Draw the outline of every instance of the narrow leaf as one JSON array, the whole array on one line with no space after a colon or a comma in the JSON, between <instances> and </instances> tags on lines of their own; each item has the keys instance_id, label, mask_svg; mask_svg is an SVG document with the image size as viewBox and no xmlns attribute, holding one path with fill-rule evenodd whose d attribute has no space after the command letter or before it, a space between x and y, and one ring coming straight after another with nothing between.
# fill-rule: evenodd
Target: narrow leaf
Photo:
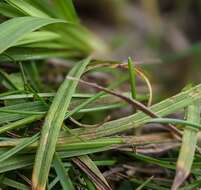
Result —
<instances>
[{"instance_id":1,"label":"narrow leaf","mask_svg":"<svg viewBox=\"0 0 201 190\"><path fill-rule=\"evenodd\" d=\"M12 17L10 18L14 17L23 16L25 15L16 9L12 7L6 3L0 3L0 14L1 14L7 17Z\"/></svg>"},{"instance_id":2,"label":"narrow leaf","mask_svg":"<svg viewBox=\"0 0 201 190\"><path fill-rule=\"evenodd\" d=\"M180 93L163 101L152 106L150 108L152 111L162 117L163 116L173 113L189 105L195 101L201 99L201 84L198 85L186 91ZM144 124L148 122L151 118L145 114L141 112L138 112L138 113L119 119L107 122L102 125L101 128L94 129L94 131L93 131L96 135L96 137L101 136L107 136L122 132L131 129L139 127ZM88 132L87 128L85 131L82 131L82 134L87 133L89 133Z\"/></svg>"},{"instance_id":3,"label":"narrow leaf","mask_svg":"<svg viewBox=\"0 0 201 190\"><path fill-rule=\"evenodd\" d=\"M10 179L6 177L3 177L2 181L0 182L3 184L8 187L13 187L15 189L25 190L29 190L30 188L27 186L21 183L14 180Z\"/></svg>"},{"instance_id":4,"label":"narrow leaf","mask_svg":"<svg viewBox=\"0 0 201 190\"><path fill-rule=\"evenodd\" d=\"M53 159L53 164L56 171L57 175L59 178L61 184L63 188L63 190L73 190L75 189L69 176L59 156L56 152Z\"/></svg>"},{"instance_id":5,"label":"narrow leaf","mask_svg":"<svg viewBox=\"0 0 201 190\"><path fill-rule=\"evenodd\" d=\"M57 8L57 12L60 14L61 18L62 18L75 23L79 22L79 20L74 7L73 2L72 0L55 0L53 1L56 8Z\"/></svg>"},{"instance_id":6,"label":"narrow leaf","mask_svg":"<svg viewBox=\"0 0 201 190\"><path fill-rule=\"evenodd\" d=\"M111 188L108 184L106 180L102 174L94 163L87 155L82 155L84 156L80 156L77 158L73 158L73 162L77 164L88 176L93 182L96 185L97 189L104 190L111 190Z\"/></svg>"},{"instance_id":7,"label":"narrow leaf","mask_svg":"<svg viewBox=\"0 0 201 190\"><path fill-rule=\"evenodd\" d=\"M190 173L194 158L195 151L196 147L198 130L195 129L187 126L184 131L184 134L182 139L182 143L179 155L177 162L176 171L176 175L171 189L173 190L177 190L179 186L183 183ZM190 121L197 123L200 123L200 101L195 101L192 105L188 106L187 113L187 120Z\"/></svg>"},{"instance_id":8,"label":"narrow leaf","mask_svg":"<svg viewBox=\"0 0 201 190\"><path fill-rule=\"evenodd\" d=\"M26 46L30 45L31 46L35 46L32 48L29 47L25 48L26 47L22 48L18 47L12 48L6 51L6 53L10 56L12 56L15 61L16 61L35 60L51 58L59 57L68 58L76 57L80 57L81 54L79 52L72 50L61 49L60 45L58 50L54 48L51 47L52 43L48 43L49 47L47 50L47 44L45 44L45 47L46 48L41 47L35 48L38 45L44 45L44 44L41 44L46 42L44 42L40 43L28 44ZM10 61L10 59L6 56L4 54L0 54L0 61ZM14 46L15 44L11 45Z\"/></svg>"},{"instance_id":9,"label":"narrow leaf","mask_svg":"<svg viewBox=\"0 0 201 190\"><path fill-rule=\"evenodd\" d=\"M155 119L151 119L146 123L166 123L164 124L168 123L175 124L188 125L188 129L190 127L196 130L197 130L201 129L201 125L198 123L193 122L189 120L174 119L172 118L157 118Z\"/></svg>"},{"instance_id":10,"label":"narrow leaf","mask_svg":"<svg viewBox=\"0 0 201 190\"><path fill-rule=\"evenodd\" d=\"M1 40L0 48L0 54L10 47L17 43L19 40L23 39L23 37L31 32L40 28L46 25L55 23L59 23L64 22L64 21L56 19L46 18L26 17L20 17L16 18L13 18L0 24L0 42Z\"/></svg>"},{"instance_id":11,"label":"narrow leaf","mask_svg":"<svg viewBox=\"0 0 201 190\"><path fill-rule=\"evenodd\" d=\"M135 73L134 64L131 58L129 56L128 61L128 65L130 80L131 92L133 100L134 99L136 99L136 82Z\"/></svg>"},{"instance_id":12,"label":"narrow leaf","mask_svg":"<svg viewBox=\"0 0 201 190\"><path fill-rule=\"evenodd\" d=\"M27 14L34 17L46 18L50 17L47 14L33 6L29 2L22 0L4 0L12 6L19 10L21 12L25 14Z\"/></svg>"},{"instance_id":13,"label":"narrow leaf","mask_svg":"<svg viewBox=\"0 0 201 190\"><path fill-rule=\"evenodd\" d=\"M61 37L57 34L53 32L47 31L35 31L37 32L32 32L26 35L19 41L15 44L15 46L19 45L23 45L31 43L41 42L53 40L60 38Z\"/></svg>"},{"instance_id":14,"label":"narrow leaf","mask_svg":"<svg viewBox=\"0 0 201 190\"><path fill-rule=\"evenodd\" d=\"M15 147L0 155L0 163L1 163L15 154L22 150L26 147L35 142L38 138L38 134L36 135L35 135L28 139L26 139L21 142Z\"/></svg>"},{"instance_id":15,"label":"narrow leaf","mask_svg":"<svg viewBox=\"0 0 201 190\"><path fill-rule=\"evenodd\" d=\"M72 97L75 92L76 87L78 83L79 82L65 79L64 81L58 90L56 95L55 96L50 108L45 119L42 129L40 141L35 160L32 177L32 183L33 187L31 187L35 190L43 190L45 189L48 176L55 149L61 126L63 122L64 118ZM84 71L87 65L89 64L90 60L89 58L86 59L76 64L71 71L70 70L69 76L73 76L79 79Z\"/></svg>"}]
</instances>

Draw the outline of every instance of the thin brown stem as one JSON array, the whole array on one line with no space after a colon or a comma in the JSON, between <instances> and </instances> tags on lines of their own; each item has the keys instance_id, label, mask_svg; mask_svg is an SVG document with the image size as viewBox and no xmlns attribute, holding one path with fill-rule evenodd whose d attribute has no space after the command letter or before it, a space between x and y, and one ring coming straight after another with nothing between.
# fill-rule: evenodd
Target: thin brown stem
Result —
<instances>
[{"instance_id":1,"label":"thin brown stem","mask_svg":"<svg viewBox=\"0 0 201 190\"><path fill-rule=\"evenodd\" d=\"M72 80L76 80L83 84L90 86L97 89L105 92L120 98L128 103L134 107L134 108L139 110L143 112L153 118L160 118L160 116L155 113L151 110L145 106L145 105L138 101L130 98L121 94L121 93L114 91L110 90L99 85L95 83L85 81L81 79L79 79L72 77L67 76L67 79ZM168 130L172 130L170 131L177 136L176 137L180 139L182 135L182 133L174 126L170 124L168 124Z\"/></svg>"}]
</instances>

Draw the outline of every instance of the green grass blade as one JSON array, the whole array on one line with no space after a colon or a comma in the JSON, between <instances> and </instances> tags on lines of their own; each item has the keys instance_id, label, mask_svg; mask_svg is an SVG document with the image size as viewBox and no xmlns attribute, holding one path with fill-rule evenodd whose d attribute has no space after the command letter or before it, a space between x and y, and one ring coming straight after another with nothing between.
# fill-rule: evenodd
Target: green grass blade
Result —
<instances>
[{"instance_id":1,"label":"green grass blade","mask_svg":"<svg viewBox=\"0 0 201 190\"><path fill-rule=\"evenodd\" d=\"M0 80L2 78L5 82L9 89L10 88L14 90L19 90L15 83L11 80L9 75L7 73L0 69Z\"/></svg>"},{"instance_id":2,"label":"green grass blade","mask_svg":"<svg viewBox=\"0 0 201 190\"><path fill-rule=\"evenodd\" d=\"M42 116L34 115L30 116L29 116L22 119L18 120L14 122L9 123L0 127L0 134L7 132L9 132L11 130L17 129L24 125L31 123L38 120L42 118Z\"/></svg>"},{"instance_id":3,"label":"green grass blade","mask_svg":"<svg viewBox=\"0 0 201 190\"><path fill-rule=\"evenodd\" d=\"M53 163L54 167L56 171L57 175L59 178L61 184L63 188L63 190L75 190L75 189L69 176L60 158L57 153L54 154Z\"/></svg>"},{"instance_id":4,"label":"green grass blade","mask_svg":"<svg viewBox=\"0 0 201 190\"><path fill-rule=\"evenodd\" d=\"M1 163L0 168L0 173L4 173L5 172L19 169L30 166L32 165L34 161L34 157L33 156L25 155L27 156L21 155L23 156L15 156L10 158L5 162Z\"/></svg>"},{"instance_id":5,"label":"green grass blade","mask_svg":"<svg viewBox=\"0 0 201 190\"><path fill-rule=\"evenodd\" d=\"M0 183L8 187L11 187L15 189L26 190L30 190L30 188L28 186L14 180L7 178L8 177L3 177L2 181L0 181Z\"/></svg>"},{"instance_id":6,"label":"green grass blade","mask_svg":"<svg viewBox=\"0 0 201 190\"><path fill-rule=\"evenodd\" d=\"M136 99L136 78L135 74L136 75L135 73L134 64L131 58L129 56L128 61L128 67L130 79L131 92L133 100L134 99Z\"/></svg>"},{"instance_id":7,"label":"green grass blade","mask_svg":"<svg viewBox=\"0 0 201 190\"><path fill-rule=\"evenodd\" d=\"M182 109L187 106L191 104L195 101L201 99L201 84L198 85L186 91L180 93L163 101L150 107L151 110L155 113L162 117L175 112ZM138 112L138 113L119 119L104 123L101 127L102 128L93 129L82 131L82 134L89 133L94 134L92 133L96 134L96 137L108 136L111 135L125 131L131 129L139 127L144 124L148 122L151 118L145 114L141 112Z\"/></svg>"},{"instance_id":8,"label":"green grass blade","mask_svg":"<svg viewBox=\"0 0 201 190\"><path fill-rule=\"evenodd\" d=\"M153 179L153 176L151 176L151 177L144 181L136 190L143 190L146 185Z\"/></svg>"},{"instance_id":9,"label":"green grass blade","mask_svg":"<svg viewBox=\"0 0 201 190\"><path fill-rule=\"evenodd\" d=\"M77 23L79 22L79 19L76 13L72 0L55 0L53 1L58 13L60 16L62 18L72 22Z\"/></svg>"},{"instance_id":10,"label":"green grass blade","mask_svg":"<svg viewBox=\"0 0 201 190\"><path fill-rule=\"evenodd\" d=\"M56 12L54 8L55 7L53 7L51 2L46 0L27 0L25 1L31 5L31 6L36 8L47 15L53 17L55 17L55 12Z\"/></svg>"},{"instance_id":11,"label":"green grass blade","mask_svg":"<svg viewBox=\"0 0 201 190\"><path fill-rule=\"evenodd\" d=\"M182 140L182 143L179 155L177 162L176 171L176 175L171 189L174 190L178 189L178 188L185 180L188 176L191 170L192 165L193 163L196 146L197 140L197 136L198 130L194 129L191 127L186 126ZM195 101L192 105L188 106L187 113L187 121L191 121L196 123L200 123L200 101Z\"/></svg>"},{"instance_id":12,"label":"green grass blade","mask_svg":"<svg viewBox=\"0 0 201 190\"><path fill-rule=\"evenodd\" d=\"M49 190L53 189L53 188L57 183L58 181L59 183L59 178L57 177L55 178L53 178L55 179L50 182L52 183L49 183L48 187L47 185L47 190Z\"/></svg>"},{"instance_id":13,"label":"green grass blade","mask_svg":"<svg viewBox=\"0 0 201 190\"><path fill-rule=\"evenodd\" d=\"M17 153L22 150L26 147L38 140L38 135L39 134L35 135L28 139L26 139L21 142L15 147L0 155L0 163L1 163Z\"/></svg>"},{"instance_id":14,"label":"green grass blade","mask_svg":"<svg viewBox=\"0 0 201 190\"><path fill-rule=\"evenodd\" d=\"M83 177L86 184L88 190L96 190L96 187L95 186L88 177L89 176L85 175Z\"/></svg>"},{"instance_id":15,"label":"green grass blade","mask_svg":"<svg viewBox=\"0 0 201 190\"><path fill-rule=\"evenodd\" d=\"M25 15L16 9L12 7L6 3L0 3L0 14L4 16L12 18L12 17L25 16Z\"/></svg>"},{"instance_id":16,"label":"green grass blade","mask_svg":"<svg viewBox=\"0 0 201 190\"><path fill-rule=\"evenodd\" d=\"M150 183L146 183L145 186L147 188L142 189L144 190L144 189L159 190L169 190L169 188L163 187L162 186L155 183L154 183L148 182ZM144 181L143 179L141 180L135 178L131 178L130 181L136 184L140 185L145 182Z\"/></svg>"},{"instance_id":17,"label":"green grass blade","mask_svg":"<svg viewBox=\"0 0 201 190\"><path fill-rule=\"evenodd\" d=\"M36 156L32 177L33 189L36 190L44 190L45 188L52 160L54 154L58 136L59 136L60 129L64 119L66 111L67 110L71 100L72 96L75 92L76 87L78 83L78 81L74 81L65 79L65 80L62 84L58 90L45 119L42 129L40 141ZM76 64L70 72L69 75L75 77L79 79L83 73L87 65L89 64L90 60L89 58L86 59Z\"/></svg>"},{"instance_id":18,"label":"green grass blade","mask_svg":"<svg viewBox=\"0 0 201 190\"><path fill-rule=\"evenodd\" d=\"M158 159L148 156L136 153L131 153L129 152L125 154L127 154L127 155L139 160L146 162L146 163L155 164L161 167L167 168L168 169L175 170L175 167L176 169L175 163L171 162Z\"/></svg>"},{"instance_id":19,"label":"green grass blade","mask_svg":"<svg viewBox=\"0 0 201 190\"><path fill-rule=\"evenodd\" d=\"M197 123L187 120L188 121L179 119L165 118L157 118L155 119L151 119L146 123L162 123L167 124L165 123L174 124L179 124L188 126L189 129L190 127L194 129L194 130L198 130L201 129L201 124L200 126L199 122Z\"/></svg>"},{"instance_id":20,"label":"green grass blade","mask_svg":"<svg viewBox=\"0 0 201 190\"><path fill-rule=\"evenodd\" d=\"M35 114L37 113L36 110L42 113L43 116L43 113L46 113L47 109L42 102L38 101L34 101L36 102L27 102L19 104L17 104L9 106L1 107L0 110L0 124L4 124L8 122L16 121L20 119L27 118L28 114L29 116L31 115L33 116L34 111L35 113ZM37 114L39 117L42 114ZM11 113L12 111L12 114L8 114ZM31 113L32 111L32 115ZM23 111L20 111L21 110Z\"/></svg>"},{"instance_id":21,"label":"green grass blade","mask_svg":"<svg viewBox=\"0 0 201 190\"><path fill-rule=\"evenodd\" d=\"M33 93L24 94L22 93L18 94L18 91L14 92L16 91L12 92L15 94L6 94L2 96L0 96L0 100L10 100L14 99L12 100L19 99L31 99L35 96L34 95ZM89 98L93 96L93 94L81 93L76 93L72 96L75 98ZM51 92L49 93L38 93L37 95L43 98L50 97L54 97L55 95L56 94Z\"/></svg>"},{"instance_id":22,"label":"green grass blade","mask_svg":"<svg viewBox=\"0 0 201 190\"><path fill-rule=\"evenodd\" d=\"M66 58L80 57L81 54L77 51L71 50L62 49L62 51L59 44L59 49L54 49L56 48L51 49L51 47L46 50L47 46L46 44L44 49L44 47L33 47L35 48L27 47L18 47L12 48L6 51L7 54L11 56L17 61L18 61L37 60L55 58L61 58L59 57ZM10 61L10 59L6 56L4 54L0 54L0 61ZM39 43L34 43L34 45L35 45ZM27 46L29 45L33 45L31 44L27 44ZM51 44L47 44L49 45L51 46ZM46 43L44 42L43 42L41 43ZM13 43L12 47L14 45Z\"/></svg>"},{"instance_id":23,"label":"green grass blade","mask_svg":"<svg viewBox=\"0 0 201 190\"><path fill-rule=\"evenodd\" d=\"M26 17L19 17L17 18L13 18L9 20L4 22L5 23L0 24L0 42L1 40L0 49L0 54L6 50L7 49L14 45L26 35L35 30L47 25L55 23L60 23L65 21L50 18L46 18Z\"/></svg>"},{"instance_id":24,"label":"green grass blade","mask_svg":"<svg viewBox=\"0 0 201 190\"><path fill-rule=\"evenodd\" d=\"M12 6L20 11L25 14L27 14L34 17L47 18L49 17L46 13L38 9L28 2L27 1L19 0L5 0L6 2Z\"/></svg>"},{"instance_id":25,"label":"green grass blade","mask_svg":"<svg viewBox=\"0 0 201 190\"><path fill-rule=\"evenodd\" d=\"M32 43L41 42L53 40L60 38L61 37L57 34L53 32L47 31L35 31L37 32L32 32L28 34L25 36L15 44L15 46L19 45L23 45Z\"/></svg>"}]
</instances>

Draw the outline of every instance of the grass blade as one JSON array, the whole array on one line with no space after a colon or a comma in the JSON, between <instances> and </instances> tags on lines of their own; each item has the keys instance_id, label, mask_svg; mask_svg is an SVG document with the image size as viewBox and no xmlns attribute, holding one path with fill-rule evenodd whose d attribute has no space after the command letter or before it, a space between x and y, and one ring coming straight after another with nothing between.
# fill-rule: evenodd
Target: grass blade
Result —
<instances>
[{"instance_id":1,"label":"grass blade","mask_svg":"<svg viewBox=\"0 0 201 190\"><path fill-rule=\"evenodd\" d=\"M37 152L32 175L32 179L33 187L31 187L35 190L43 190L45 189L49 171L54 153L61 126L63 122L65 115L65 113L70 103L72 96L74 93L78 82L65 79L65 80L62 84L58 90L45 119L42 130L39 146ZM90 60L89 58L88 58L84 60L75 65L71 71L70 70L69 76L73 76L77 78L80 78L84 71L87 65L89 64Z\"/></svg>"},{"instance_id":2,"label":"grass blade","mask_svg":"<svg viewBox=\"0 0 201 190\"><path fill-rule=\"evenodd\" d=\"M135 71L133 62L130 56L128 59L128 67L130 79L131 90L132 98L135 99L136 99L136 84Z\"/></svg>"},{"instance_id":3,"label":"grass blade","mask_svg":"<svg viewBox=\"0 0 201 190\"><path fill-rule=\"evenodd\" d=\"M57 11L61 16L61 18L66 19L68 21L75 22L73 23L78 23L79 21L79 19L76 13L72 0L54 0L54 2L53 0L54 4L58 11Z\"/></svg>"},{"instance_id":4,"label":"grass blade","mask_svg":"<svg viewBox=\"0 0 201 190\"><path fill-rule=\"evenodd\" d=\"M195 130L197 130L201 129L201 125L198 123L193 122L188 120L186 120L188 121L179 119L165 118L158 118L154 119L150 119L147 123L162 123L166 124L167 123L176 124L187 125L189 129L190 127L193 128Z\"/></svg>"},{"instance_id":5,"label":"grass blade","mask_svg":"<svg viewBox=\"0 0 201 190\"><path fill-rule=\"evenodd\" d=\"M61 184L63 188L63 190L75 190L75 189L69 176L60 158L57 153L54 154L53 163L54 167L56 171L57 175L59 178Z\"/></svg>"},{"instance_id":6,"label":"grass blade","mask_svg":"<svg viewBox=\"0 0 201 190\"><path fill-rule=\"evenodd\" d=\"M140 190L144 189L144 188L153 178L153 176L151 176L151 177L144 181L136 190Z\"/></svg>"},{"instance_id":7,"label":"grass blade","mask_svg":"<svg viewBox=\"0 0 201 190\"><path fill-rule=\"evenodd\" d=\"M23 48L20 47L12 48L6 51L7 54L11 56L17 61L36 60L52 58L57 58L61 57L66 58L79 57L80 55L81 54L77 51L71 50L62 49L64 50L51 49L51 47L48 49L46 49L46 44L45 44L45 48L37 47L32 48L26 47L28 48L23 47ZM10 61L10 59L6 56L4 54L0 54L0 60L1 62L6 61ZM38 43L34 44L30 44L33 45L37 45ZM11 45L14 46L14 44ZM42 42L44 43L46 42ZM50 43L49 45L51 45ZM58 43L57 45L59 45Z\"/></svg>"},{"instance_id":8,"label":"grass blade","mask_svg":"<svg viewBox=\"0 0 201 190\"><path fill-rule=\"evenodd\" d=\"M2 78L5 82L8 87L14 90L19 90L15 83L11 80L9 75L7 73L0 69L0 80Z\"/></svg>"},{"instance_id":9,"label":"grass blade","mask_svg":"<svg viewBox=\"0 0 201 190\"><path fill-rule=\"evenodd\" d=\"M30 166L32 165L34 160L33 156L27 156L29 155L24 156L25 155L21 156L17 156L9 158L6 162L1 163L0 168L0 173L3 173L9 171L20 169L25 167Z\"/></svg>"},{"instance_id":10,"label":"grass blade","mask_svg":"<svg viewBox=\"0 0 201 190\"><path fill-rule=\"evenodd\" d=\"M19 0L6 0L6 2L21 12L25 14L29 14L31 16L35 17L48 18L49 16L47 14L33 6L29 3L27 1Z\"/></svg>"},{"instance_id":11,"label":"grass blade","mask_svg":"<svg viewBox=\"0 0 201 190\"><path fill-rule=\"evenodd\" d=\"M12 19L12 17L25 16L24 14L14 8L9 5L5 3L0 3L0 14L1 14L7 17L11 17Z\"/></svg>"},{"instance_id":12,"label":"grass blade","mask_svg":"<svg viewBox=\"0 0 201 190\"><path fill-rule=\"evenodd\" d=\"M10 179L6 177L3 177L2 181L0 183L1 183L6 186L9 187L11 187L15 189L25 190L29 190L30 188L27 186L21 183L14 180Z\"/></svg>"},{"instance_id":13,"label":"grass blade","mask_svg":"<svg viewBox=\"0 0 201 190\"><path fill-rule=\"evenodd\" d=\"M0 54L15 44L20 40L23 39L24 36L35 30L47 25L55 23L60 23L65 21L63 21L58 19L46 18L40 18L32 17L26 16L28 17L23 17L13 18L9 20L4 22L5 23L0 24L0 42L1 40L0 49Z\"/></svg>"},{"instance_id":14,"label":"grass blade","mask_svg":"<svg viewBox=\"0 0 201 190\"><path fill-rule=\"evenodd\" d=\"M82 136L86 133L96 134L96 137L108 136L111 135L125 131L131 129L139 127L144 124L148 122L151 118L145 114L141 112L136 113L130 116L124 117L120 119L115 120L104 123L101 127L93 130L91 128L90 133L87 129L84 131L82 131ZM188 90L180 93L161 102L150 107L151 110L162 117L166 115L170 114L182 109L197 100L201 99L201 84L200 84Z\"/></svg>"},{"instance_id":15,"label":"grass blade","mask_svg":"<svg viewBox=\"0 0 201 190\"><path fill-rule=\"evenodd\" d=\"M186 126L182 140L182 143L179 155L177 162L176 171L176 175L171 189L174 190L178 189L179 186L183 183L190 173L193 162L196 146L197 140L197 136L198 130L195 129L191 127ZM187 113L187 120L190 121L197 123L200 123L200 101L195 101L192 105L188 106Z\"/></svg>"},{"instance_id":16,"label":"grass blade","mask_svg":"<svg viewBox=\"0 0 201 190\"><path fill-rule=\"evenodd\" d=\"M22 39L15 44L15 46L19 45L23 45L32 43L41 42L53 40L60 38L61 37L57 34L53 32L47 31L35 31L37 32L32 32L23 37Z\"/></svg>"},{"instance_id":17,"label":"grass blade","mask_svg":"<svg viewBox=\"0 0 201 190\"><path fill-rule=\"evenodd\" d=\"M23 149L36 141L37 141L38 137L38 134L31 137L32 138L26 139L24 140L15 147L4 153L0 155L0 163L1 163L15 154L20 151L23 150Z\"/></svg>"},{"instance_id":18,"label":"grass blade","mask_svg":"<svg viewBox=\"0 0 201 190\"><path fill-rule=\"evenodd\" d=\"M37 110L42 111L40 112L46 111L43 113L46 113L47 109L42 102L38 101L34 101L36 102L29 102L18 104L13 105L9 106L1 107L0 110L0 124L4 124L9 122L16 121L20 119L27 118L28 115L31 116L29 115L33 116L34 111ZM28 114L30 112L28 111L32 111L30 113L32 112L32 114ZM40 114L37 116L42 115L44 114ZM23 110L22 112L19 110ZM8 114L11 113L12 111L12 114ZM9 123L8 125L10 126ZM27 115L26 113L27 112Z\"/></svg>"},{"instance_id":19,"label":"grass blade","mask_svg":"<svg viewBox=\"0 0 201 190\"><path fill-rule=\"evenodd\" d=\"M111 190L111 188L108 184L106 180L102 174L94 163L87 155L82 155L84 156L80 156L77 158L73 158L73 162L77 164L89 177L93 182L96 185L97 189L104 190Z\"/></svg>"}]
</instances>

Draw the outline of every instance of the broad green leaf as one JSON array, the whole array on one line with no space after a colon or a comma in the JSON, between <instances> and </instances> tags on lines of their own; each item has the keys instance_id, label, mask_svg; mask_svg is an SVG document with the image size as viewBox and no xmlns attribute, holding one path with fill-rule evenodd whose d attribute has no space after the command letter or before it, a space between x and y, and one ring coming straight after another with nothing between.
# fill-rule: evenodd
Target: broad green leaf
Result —
<instances>
[{"instance_id":1,"label":"broad green leaf","mask_svg":"<svg viewBox=\"0 0 201 190\"><path fill-rule=\"evenodd\" d=\"M79 23L78 18L76 14L72 0L60 0L52 2L45 1L39 0L41 1L35 0L5 0L8 4L4 3L3 6L10 10L8 13L9 18L12 11L15 14L12 16L18 16L16 12L27 16L36 17L43 19L59 18L64 19L63 22L66 20L73 25L70 27L64 26L52 27L46 27L46 29L53 31L58 34L60 34L62 38L54 43L53 44L52 39L49 40L45 43L35 43L42 40L36 37L32 44L27 47L34 48L45 48L44 53L46 49L59 49L62 51L55 52L58 54L54 57L65 57L69 58L85 57L95 50L99 51L104 52L108 50L104 42L98 38ZM66 54L62 53L68 50L75 50ZM6 15L6 9L1 8L3 9L2 14ZM21 60L28 60L28 58L24 59L21 58ZM15 45L23 45L21 44L17 44L15 41ZM18 26L18 28L23 28L22 26ZM47 58L47 57L42 57L42 59ZM33 24L31 20L29 23ZM12 34L7 33L11 36ZM55 11L58 9L60 11ZM24 24L25 26L28 24ZM1 51L1 45L0 48Z\"/></svg>"},{"instance_id":2,"label":"broad green leaf","mask_svg":"<svg viewBox=\"0 0 201 190\"><path fill-rule=\"evenodd\" d=\"M3 16L9 17L13 18L11 17L25 16L25 15L16 9L9 5L5 3L0 3L0 14L4 15Z\"/></svg>"},{"instance_id":3,"label":"broad green leaf","mask_svg":"<svg viewBox=\"0 0 201 190\"><path fill-rule=\"evenodd\" d=\"M70 103L72 96L75 92L76 87L78 83L78 81L74 81L65 79L64 81L58 90L50 107L44 122L42 129L39 146L37 152L33 170L32 177L32 183L33 189L38 190L44 190L46 186L48 176L55 149L61 126L63 122L65 115L66 112ZM89 63L90 59L86 59L76 64L73 68L69 73L69 76L75 77L79 79L83 73L86 67Z\"/></svg>"},{"instance_id":4,"label":"broad green leaf","mask_svg":"<svg viewBox=\"0 0 201 190\"><path fill-rule=\"evenodd\" d=\"M55 19L56 11L52 5L52 2L51 1L43 0L26 0L29 4L36 8L47 15L51 16L49 17L54 17Z\"/></svg>"},{"instance_id":5,"label":"broad green leaf","mask_svg":"<svg viewBox=\"0 0 201 190\"><path fill-rule=\"evenodd\" d=\"M22 0L4 0L12 6L14 7L23 13L34 17L46 18L50 18L49 17L47 14L33 6L29 2Z\"/></svg>"},{"instance_id":6,"label":"broad green leaf","mask_svg":"<svg viewBox=\"0 0 201 190\"><path fill-rule=\"evenodd\" d=\"M57 48L56 49L55 46L53 46L51 50L52 43L51 45L50 43L44 45L45 42L43 42L41 46L41 42L37 48L37 44L36 42L35 46L30 45L34 48L22 48L18 47L16 48L12 48L6 51L5 53L12 57L15 61L37 60L44 59L53 58L57 57L58 58L71 58L80 57L80 53L76 51L72 50L66 50L65 47L63 47L64 49L61 50L61 46L59 44L59 47ZM0 54L0 61L10 61L10 59L6 56L4 54ZM58 45L56 44L52 44L57 47ZM48 44L50 49L47 49ZM40 47L42 46L43 48ZM59 50L56 50L57 49Z\"/></svg>"},{"instance_id":7,"label":"broad green leaf","mask_svg":"<svg viewBox=\"0 0 201 190\"><path fill-rule=\"evenodd\" d=\"M0 49L0 54L17 43L20 40L28 34L35 30L36 30L46 25L52 24L55 23L60 23L64 22L64 21L56 19L46 18L26 17L20 17L16 18L13 18L9 20L4 22L5 23L0 24L0 42L1 40Z\"/></svg>"},{"instance_id":8,"label":"broad green leaf","mask_svg":"<svg viewBox=\"0 0 201 190\"><path fill-rule=\"evenodd\" d=\"M22 45L32 43L41 42L54 40L60 38L60 35L57 34L53 32L47 31L35 31L37 32L32 32L28 34L25 36L15 44L15 46L20 45Z\"/></svg>"},{"instance_id":9,"label":"broad green leaf","mask_svg":"<svg viewBox=\"0 0 201 190\"><path fill-rule=\"evenodd\" d=\"M68 21L75 22L73 23L78 23L79 21L78 17L75 10L73 3L73 0L53 0L55 6L60 17L67 20Z\"/></svg>"}]
</instances>

